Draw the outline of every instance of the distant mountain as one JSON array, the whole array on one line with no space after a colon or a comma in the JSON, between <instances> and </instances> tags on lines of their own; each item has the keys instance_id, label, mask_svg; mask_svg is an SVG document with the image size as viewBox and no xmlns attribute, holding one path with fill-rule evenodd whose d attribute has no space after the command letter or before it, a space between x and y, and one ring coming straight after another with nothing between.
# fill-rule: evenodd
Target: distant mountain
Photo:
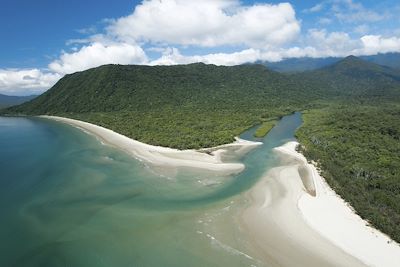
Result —
<instances>
[{"instance_id":1,"label":"distant mountain","mask_svg":"<svg viewBox=\"0 0 400 267\"><path fill-rule=\"evenodd\" d=\"M4 108L12 106L21 104L31 100L38 96L37 95L23 96L11 96L0 94L0 108Z\"/></svg>"},{"instance_id":2,"label":"distant mountain","mask_svg":"<svg viewBox=\"0 0 400 267\"><path fill-rule=\"evenodd\" d=\"M288 72L286 73L295 72L300 72L314 70L325 67L335 63L345 58L336 57L318 58L302 57L304 58L292 58L283 60L279 62L258 62L259 64L263 64L273 70L280 72ZM387 53L385 54L381 54L370 56L364 56L358 57L363 60L370 62L400 70L400 53Z\"/></svg>"},{"instance_id":3,"label":"distant mountain","mask_svg":"<svg viewBox=\"0 0 400 267\"><path fill-rule=\"evenodd\" d=\"M385 54L381 54L370 56L361 56L360 58L367 61L375 63L381 65L389 67L400 70L400 53L387 53Z\"/></svg>"},{"instance_id":4,"label":"distant mountain","mask_svg":"<svg viewBox=\"0 0 400 267\"><path fill-rule=\"evenodd\" d=\"M342 58L331 57L325 58L316 58L305 57L301 58L293 58L287 59L277 62L258 62L264 65L273 70L280 72L288 73L293 72L300 72L314 70L333 64L341 60Z\"/></svg>"},{"instance_id":5,"label":"distant mountain","mask_svg":"<svg viewBox=\"0 0 400 267\"><path fill-rule=\"evenodd\" d=\"M311 88L322 88L325 94L331 94L337 96L356 96L379 97L388 97L388 98L400 96L400 71L398 70L366 61L354 56L349 56L333 64L317 70L294 74L293 75L297 80L306 80Z\"/></svg>"}]
</instances>

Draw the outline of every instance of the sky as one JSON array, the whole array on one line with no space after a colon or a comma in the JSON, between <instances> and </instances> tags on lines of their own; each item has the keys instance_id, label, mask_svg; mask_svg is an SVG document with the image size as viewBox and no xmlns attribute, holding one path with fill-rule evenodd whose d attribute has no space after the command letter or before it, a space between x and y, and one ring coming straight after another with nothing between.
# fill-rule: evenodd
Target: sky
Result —
<instances>
[{"instance_id":1,"label":"sky","mask_svg":"<svg viewBox=\"0 0 400 267\"><path fill-rule=\"evenodd\" d=\"M400 2L396 0L385 0L381 1L337 0L290 1L244 0L110 0L1 0L0 8L0 94L21 95L39 94L48 89L65 75L106 64L131 64L162 65L185 64L196 62L220 65L235 65L258 61L279 61L286 58L307 57L320 57L358 55L373 55L379 53L400 52Z\"/></svg>"}]
</instances>

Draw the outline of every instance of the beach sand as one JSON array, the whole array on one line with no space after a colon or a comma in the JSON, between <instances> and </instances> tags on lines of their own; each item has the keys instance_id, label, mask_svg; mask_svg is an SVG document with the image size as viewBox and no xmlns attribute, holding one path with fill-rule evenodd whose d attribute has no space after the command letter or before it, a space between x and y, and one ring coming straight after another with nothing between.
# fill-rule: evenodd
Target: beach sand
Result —
<instances>
[{"instance_id":1,"label":"beach sand","mask_svg":"<svg viewBox=\"0 0 400 267\"><path fill-rule=\"evenodd\" d=\"M297 142L290 142L274 150L282 157L283 165L273 169L255 186L248 193L252 204L244 211L241 217L241 224L250 235L257 252L265 261L273 266L306 266L310 267L333 266L381 266L389 267L400 266L400 249L399 245L377 230L370 227L338 196L329 187L313 165L308 163L304 156L296 151Z\"/></svg>"},{"instance_id":2,"label":"beach sand","mask_svg":"<svg viewBox=\"0 0 400 267\"><path fill-rule=\"evenodd\" d=\"M180 150L158 146L149 145L132 139L100 126L77 120L62 117L50 116L40 116L40 117L59 121L79 128L95 136L107 144L123 150L136 158L156 167L167 167L171 168L181 167L185 167L211 171L215 174L222 175L229 175L239 173L245 169L244 164L238 162L230 163L222 161L223 154L226 153L240 157L246 153L263 143L244 140L237 138L233 143L211 148L206 148L199 150Z\"/></svg>"}]
</instances>

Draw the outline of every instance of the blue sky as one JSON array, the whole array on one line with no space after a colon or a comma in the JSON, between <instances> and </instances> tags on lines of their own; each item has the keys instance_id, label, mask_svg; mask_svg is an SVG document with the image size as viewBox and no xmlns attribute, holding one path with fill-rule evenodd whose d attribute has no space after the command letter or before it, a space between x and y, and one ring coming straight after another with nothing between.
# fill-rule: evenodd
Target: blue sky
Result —
<instances>
[{"instance_id":1,"label":"blue sky","mask_svg":"<svg viewBox=\"0 0 400 267\"><path fill-rule=\"evenodd\" d=\"M2 0L0 4L0 25L8 25L5 27L0 27L0 36L2 36L0 44L0 68L19 68L46 67L50 60L58 57L62 49L69 49L66 45L67 40L72 39L81 38L85 35L79 32L80 29L95 27L99 30L105 26L104 19L109 18L116 18L128 15L140 1L124 0L113 1L107 0L71 0L67 1L63 0Z\"/></svg>"},{"instance_id":2,"label":"blue sky","mask_svg":"<svg viewBox=\"0 0 400 267\"><path fill-rule=\"evenodd\" d=\"M286 58L307 56L311 57L344 56L351 54L362 55L400 51L400 3L396 0L374 1L341 0L289 1L272 1L206 0L198 1L176 0L117 1L93 0L84 1L72 0L68 1L56 0L2 0L0 6L0 33L1 37L0 48L0 93L15 95L22 95L42 92L50 87L63 75L109 63L128 64L182 64L194 62L202 62L220 65L232 65L261 60L277 61Z\"/></svg>"}]
</instances>

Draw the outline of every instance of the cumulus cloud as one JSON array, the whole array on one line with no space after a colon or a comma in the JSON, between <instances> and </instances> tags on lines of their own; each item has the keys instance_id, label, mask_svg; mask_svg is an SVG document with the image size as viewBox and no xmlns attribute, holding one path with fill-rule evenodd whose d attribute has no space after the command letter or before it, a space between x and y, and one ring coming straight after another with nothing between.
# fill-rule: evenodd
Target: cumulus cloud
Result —
<instances>
[{"instance_id":1,"label":"cumulus cloud","mask_svg":"<svg viewBox=\"0 0 400 267\"><path fill-rule=\"evenodd\" d=\"M316 29L310 29L308 35L307 42L314 47L317 52L313 57L326 56L340 56L356 48L358 44L357 40L352 40L348 33L342 32L328 32L324 29L320 30Z\"/></svg>"},{"instance_id":2,"label":"cumulus cloud","mask_svg":"<svg viewBox=\"0 0 400 267\"><path fill-rule=\"evenodd\" d=\"M196 55L186 56L182 55L178 48L166 48L161 57L155 60L150 62L150 65L166 65L185 64L197 62L202 62L207 64L224 65L230 66L235 65L251 62L258 61L261 57L261 51L256 49L246 49L238 52L230 53L215 53L204 55Z\"/></svg>"},{"instance_id":3,"label":"cumulus cloud","mask_svg":"<svg viewBox=\"0 0 400 267\"><path fill-rule=\"evenodd\" d=\"M49 69L60 74L66 74L84 70L106 64L142 64L148 61L144 51L140 46L123 43L117 43L108 45L96 42L83 47L78 51L71 53L63 53L59 59L49 64Z\"/></svg>"},{"instance_id":4,"label":"cumulus cloud","mask_svg":"<svg viewBox=\"0 0 400 267\"><path fill-rule=\"evenodd\" d=\"M294 39L300 33L300 24L296 17L293 7L288 2L274 5L268 4L256 4L252 6L242 6L239 1L217 0L194 1L178 0L147 0L138 5L131 15L118 19L108 27L108 31L118 39L127 42L132 40L162 44L189 45L211 47L225 45L247 45L253 47L270 47L282 45Z\"/></svg>"},{"instance_id":5,"label":"cumulus cloud","mask_svg":"<svg viewBox=\"0 0 400 267\"><path fill-rule=\"evenodd\" d=\"M0 69L0 92L12 95L18 95L22 93L25 94L37 94L41 93L45 90L52 86L61 76L56 73L44 72L38 69Z\"/></svg>"},{"instance_id":6,"label":"cumulus cloud","mask_svg":"<svg viewBox=\"0 0 400 267\"><path fill-rule=\"evenodd\" d=\"M385 37L378 35L365 35L359 38L351 38L350 35L344 32L332 32L330 33L325 30L318 30L314 29L309 31L307 38L307 44L303 47L293 47L288 49L282 50L279 54L281 58L304 57L312 57L316 58L323 57L344 57L350 55L354 55L358 56L365 55L374 55L379 53L400 52L400 37Z\"/></svg>"},{"instance_id":7,"label":"cumulus cloud","mask_svg":"<svg viewBox=\"0 0 400 267\"><path fill-rule=\"evenodd\" d=\"M400 52L400 37L391 37L385 38L380 35L366 35L362 37L361 36L362 47L361 52L360 50L359 54L371 55L379 53L398 52Z\"/></svg>"}]
</instances>

